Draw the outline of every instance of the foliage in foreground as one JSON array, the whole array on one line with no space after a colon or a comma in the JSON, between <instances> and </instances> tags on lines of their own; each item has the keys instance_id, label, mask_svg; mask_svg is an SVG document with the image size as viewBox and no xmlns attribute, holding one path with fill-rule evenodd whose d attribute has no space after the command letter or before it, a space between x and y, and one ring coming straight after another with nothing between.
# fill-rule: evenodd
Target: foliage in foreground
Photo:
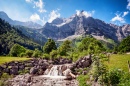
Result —
<instances>
[{"instance_id":1,"label":"foliage in foreground","mask_svg":"<svg viewBox=\"0 0 130 86\"><path fill-rule=\"evenodd\" d=\"M114 86L118 86L116 85L121 86L130 86L130 74L126 72L122 71L124 70L117 69L113 69L107 72L103 75L102 81L104 84L105 85L110 86L110 85Z\"/></svg>"},{"instance_id":2,"label":"foliage in foreground","mask_svg":"<svg viewBox=\"0 0 130 86\"><path fill-rule=\"evenodd\" d=\"M78 83L79 81L79 86L87 86L87 83L86 83L89 78L89 76L87 75L80 75L77 77ZM89 85L88 84L88 86L89 86Z\"/></svg>"},{"instance_id":3,"label":"foliage in foreground","mask_svg":"<svg viewBox=\"0 0 130 86\"><path fill-rule=\"evenodd\" d=\"M7 82L5 81L8 79L13 77L13 76L6 73L3 73L1 77L0 78L0 86L9 86Z\"/></svg>"}]
</instances>

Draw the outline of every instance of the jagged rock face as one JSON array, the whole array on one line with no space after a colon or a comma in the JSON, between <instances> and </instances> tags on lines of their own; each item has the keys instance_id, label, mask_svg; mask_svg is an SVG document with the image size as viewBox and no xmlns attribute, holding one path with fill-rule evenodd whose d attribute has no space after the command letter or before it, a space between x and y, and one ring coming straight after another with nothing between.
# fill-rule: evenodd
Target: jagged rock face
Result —
<instances>
[{"instance_id":1,"label":"jagged rock face","mask_svg":"<svg viewBox=\"0 0 130 86\"><path fill-rule=\"evenodd\" d=\"M126 24L128 25L123 25L122 28L122 33L123 33L125 37L129 35L130 33L130 25Z\"/></svg>"},{"instance_id":2,"label":"jagged rock face","mask_svg":"<svg viewBox=\"0 0 130 86\"><path fill-rule=\"evenodd\" d=\"M69 36L76 35L91 35L95 37L96 36L102 37L102 36L106 38L112 39L117 42L122 40L124 38L130 34L130 25L119 26L112 24L108 24L103 21L99 20L100 19L95 19L91 17L86 17L82 12L78 15L76 14L72 16L71 17L66 19L62 19L58 18L52 21L52 23L46 23L44 27L42 29L42 34L43 34L47 37L57 40L63 39Z\"/></svg>"}]
</instances>

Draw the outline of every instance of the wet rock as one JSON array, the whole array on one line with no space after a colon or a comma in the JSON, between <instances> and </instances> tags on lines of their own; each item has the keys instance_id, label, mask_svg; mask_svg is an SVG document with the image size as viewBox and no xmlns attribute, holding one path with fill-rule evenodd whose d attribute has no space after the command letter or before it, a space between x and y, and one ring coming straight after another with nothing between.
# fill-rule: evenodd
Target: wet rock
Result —
<instances>
[{"instance_id":1,"label":"wet rock","mask_svg":"<svg viewBox=\"0 0 130 86\"><path fill-rule=\"evenodd\" d=\"M8 80L9 84L10 82L9 86L78 86L78 83L76 79L65 80L60 78L46 78L39 76L31 76L28 74L24 74L26 75L19 75L12 79Z\"/></svg>"}]
</instances>

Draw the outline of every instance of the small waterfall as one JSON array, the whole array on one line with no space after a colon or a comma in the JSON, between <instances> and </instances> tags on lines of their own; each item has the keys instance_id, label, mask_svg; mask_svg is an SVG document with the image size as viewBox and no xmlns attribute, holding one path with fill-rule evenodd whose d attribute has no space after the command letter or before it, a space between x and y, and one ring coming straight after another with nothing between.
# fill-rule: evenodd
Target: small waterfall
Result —
<instances>
[{"instance_id":1,"label":"small waterfall","mask_svg":"<svg viewBox=\"0 0 130 86\"><path fill-rule=\"evenodd\" d=\"M63 75L63 71L67 69L68 67L68 65L53 65L53 66L45 71L43 77L57 78L65 78L67 77Z\"/></svg>"},{"instance_id":2,"label":"small waterfall","mask_svg":"<svg viewBox=\"0 0 130 86\"><path fill-rule=\"evenodd\" d=\"M53 76L58 76L60 71L58 70L58 66L53 66L50 70L48 74L46 75Z\"/></svg>"}]
</instances>

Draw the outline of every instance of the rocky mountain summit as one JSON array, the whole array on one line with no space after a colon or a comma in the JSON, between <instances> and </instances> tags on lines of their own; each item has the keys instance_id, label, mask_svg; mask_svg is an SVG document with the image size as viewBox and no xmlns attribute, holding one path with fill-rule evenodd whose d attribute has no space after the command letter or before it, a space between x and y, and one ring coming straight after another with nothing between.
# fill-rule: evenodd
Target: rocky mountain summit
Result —
<instances>
[{"instance_id":1,"label":"rocky mountain summit","mask_svg":"<svg viewBox=\"0 0 130 86\"><path fill-rule=\"evenodd\" d=\"M121 41L124 38L130 34L130 26L129 24L121 26L119 26L112 24L105 23L105 22L98 19L95 19L91 17L85 15L83 10L78 14L79 15L75 14L69 18L57 18L50 23L47 22L43 27L41 33L45 35L47 37L57 40L65 39L65 38L74 36L75 37L81 35L90 35L100 40L104 40L105 38L110 39L111 39L117 42L117 41Z\"/></svg>"},{"instance_id":2,"label":"rocky mountain summit","mask_svg":"<svg viewBox=\"0 0 130 86\"><path fill-rule=\"evenodd\" d=\"M41 40L46 41L45 39L49 38L53 39L57 41L58 40L73 39L79 37L79 36L90 35L99 40L107 41L107 39L111 39L117 42L121 41L121 40L129 35L130 35L130 24L127 24L120 26L115 25L110 23L106 23L103 21L99 19L96 19L92 17L85 15L84 11L82 11L78 14L75 14L68 18L58 18L54 19L51 23L47 22L44 26L42 26L36 23L30 21L28 22L22 22L10 19L6 13L1 11L0 12L0 18L1 18L8 22L12 25L14 25L19 28L19 27L22 29L20 29L23 33L28 34L27 36L34 38L38 40ZM27 28L29 28L29 31L26 31ZM33 34L36 35L36 36L36 37L31 35ZM28 33L31 31L33 33ZM31 29L31 28L35 28L36 29ZM38 37L37 34L38 34L39 34ZM32 31L34 30L35 32ZM22 27L23 26L25 27Z\"/></svg>"}]
</instances>

